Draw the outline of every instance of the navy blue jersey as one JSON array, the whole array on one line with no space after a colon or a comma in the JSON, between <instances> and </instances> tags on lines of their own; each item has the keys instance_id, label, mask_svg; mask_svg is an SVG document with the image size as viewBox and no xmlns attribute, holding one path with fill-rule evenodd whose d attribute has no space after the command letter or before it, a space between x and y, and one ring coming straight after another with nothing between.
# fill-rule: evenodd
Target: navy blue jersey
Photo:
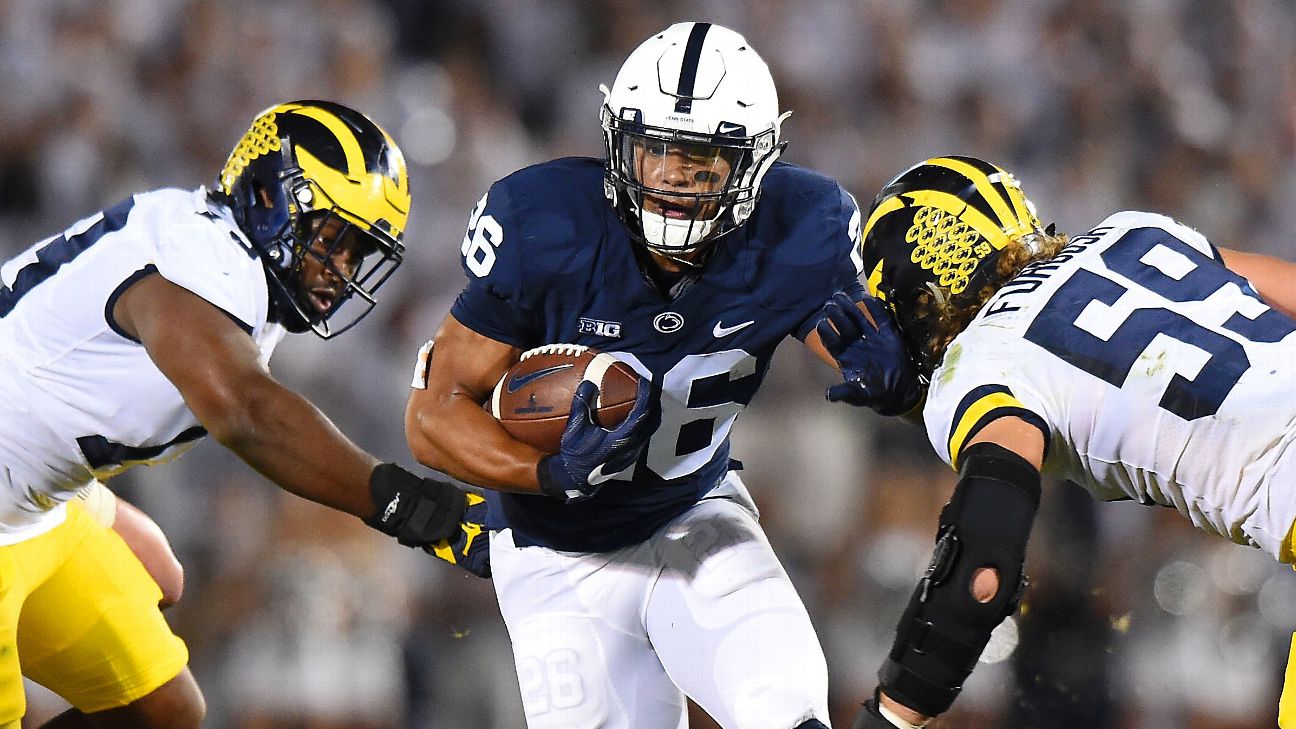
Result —
<instances>
[{"instance_id":1,"label":"navy blue jersey","mask_svg":"<svg viewBox=\"0 0 1296 729\"><path fill-rule=\"evenodd\" d=\"M721 481L730 466L728 433L761 384L777 345L790 335L802 339L808 334L823 303L837 290L861 291L859 244L860 213L854 199L832 179L793 165L777 163L765 177L761 197L750 220L715 243L716 249L696 279L667 296L644 276L627 230L603 195L603 162L587 158L566 158L523 169L495 183L473 211L461 250L468 282L451 311L457 321L486 337L524 349L555 343L575 343L612 353L652 380L660 394L661 422L635 466L607 483L592 499L568 505L545 496L494 493L492 507L519 540L569 551L604 551L643 540Z\"/></svg>"}]
</instances>

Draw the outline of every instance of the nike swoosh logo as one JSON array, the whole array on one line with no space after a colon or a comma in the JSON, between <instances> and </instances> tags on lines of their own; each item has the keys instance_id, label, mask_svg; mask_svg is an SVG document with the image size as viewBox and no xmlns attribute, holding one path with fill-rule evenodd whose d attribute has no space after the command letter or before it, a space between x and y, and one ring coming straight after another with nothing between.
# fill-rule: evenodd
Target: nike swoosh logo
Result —
<instances>
[{"instance_id":1,"label":"nike swoosh logo","mask_svg":"<svg viewBox=\"0 0 1296 729\"><path fill-rule=\"evenodd\" d=\"M714 338L723 338L743 329L755 323L753 319L739 324L728 327L723 326L721 322L717 321L712 331Z\"/></svg>"},{"instance_id":2,"label":"nike swoosh logo","mask_svg":"<svg viewBox=\"0 0 1296 729\"><path fill-rule=\"evenodd\" d=\"M514 393L528 384L542 378L575 366L571 363L566 363L535 371L521 376L514 377L507 385L507 392Z\"/></svg>"},{"instance_id":3,"label":"nike swoosh logo","mask_svg":"<svg viewBox=\"0 0 1296 729\"><path fill-rule=\"evenodd\" d=\"M604 468L606 464L599 464L589 475L587 478L587 482L591 485L598 485L612 478L615 474L604 473Z\"/></svg>"}]
</instances>

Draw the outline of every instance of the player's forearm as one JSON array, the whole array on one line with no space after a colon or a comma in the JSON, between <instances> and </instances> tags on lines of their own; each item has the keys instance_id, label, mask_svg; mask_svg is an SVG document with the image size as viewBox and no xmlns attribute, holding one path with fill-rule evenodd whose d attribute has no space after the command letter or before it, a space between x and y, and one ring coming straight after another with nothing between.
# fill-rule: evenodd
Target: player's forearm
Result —
<instances>
[{"instance_id":1,"label":"player's forearm","mask_svg":"<svg viewBox=\"0 0 1296 729\"><path fill-rule=\"evenodd\" d=\"M440 402L418 394L411 399L406 415L406 436L413 455L421 464L448 474L462 481L486 488L531 493L540 492L536 477L537 464L544 454L532 447L513 439L480 405L461 395L447 397Z\"/></svg>"},{"instance_id":2,"label":"player's forearm","mask_svg":"<svg viewBox=\"0 0 1296 729\"><path fill-rule=\"evenodd\" d=\"M1226 249L1220 249L1226 267L1248 279L1268 305L1292 318L1296 318L1296 263L1269 256L1247 253Z\"/></svg>"},{"instance_id":3,"label":"player's forearm","mask_svg":"<svg viewBox=\"0 0 1296 729\"><path fill-rule=\"evenodd\" d=\"M355 445L311 403L296 393L267 379L241 388L238 400L202 421L214 437L260 473L285 490L303 498L364 518L371 516L375 510L367 483L378 460Z\"/></svg>"}]
</instances>

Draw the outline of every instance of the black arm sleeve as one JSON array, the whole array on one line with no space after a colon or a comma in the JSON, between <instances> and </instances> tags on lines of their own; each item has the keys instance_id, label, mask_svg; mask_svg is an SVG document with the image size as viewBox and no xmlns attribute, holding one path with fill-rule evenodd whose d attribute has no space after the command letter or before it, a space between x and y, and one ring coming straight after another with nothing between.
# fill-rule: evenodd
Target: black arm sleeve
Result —
<instances>
[{"instance_id":1,"label":"black arm sleeve","mask_svg":"<svg viewBox=\"0 0 1296 729\"><path fill-rule=\"evenodd\" d=\"M1027 542L1040 497L1040 475L1038 470L1021 456L992 443L982 442L964 451L961 476L950 501L942 511L933 558L897 627L896 640L878 675L882 690L901 703L930 717L948 710L985 647L994 628L1016 610L1027 582L1023 568ZM978 602L970 592L974 575L982 566L995 569L999 577L999 590L989 602Z\"/></svg>"}]
</instances>

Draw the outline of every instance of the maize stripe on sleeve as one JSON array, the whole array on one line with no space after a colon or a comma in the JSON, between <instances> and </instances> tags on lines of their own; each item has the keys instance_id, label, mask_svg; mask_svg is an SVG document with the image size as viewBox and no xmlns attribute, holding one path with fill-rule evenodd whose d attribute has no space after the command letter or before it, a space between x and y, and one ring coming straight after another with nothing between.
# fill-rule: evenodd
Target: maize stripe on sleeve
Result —
<instances>
[{"instance_id":1,"label":"maize stripe on sleeve","mask_svg":"<svg viewBox=\"0 0 1296 729\"><path fill-rule=\"evenodd\" d=\"M984 385L974 389L966 395L955 410L951 423L948 445L951 465L957 471L962 449L973 436L987 425L997 419L1008 416L1018 417L1039 428L1044 436L1046 457L1050 438L1049 428L1041 417L1023 405L1005 385Z\"/></svg>"}]
</instances>

